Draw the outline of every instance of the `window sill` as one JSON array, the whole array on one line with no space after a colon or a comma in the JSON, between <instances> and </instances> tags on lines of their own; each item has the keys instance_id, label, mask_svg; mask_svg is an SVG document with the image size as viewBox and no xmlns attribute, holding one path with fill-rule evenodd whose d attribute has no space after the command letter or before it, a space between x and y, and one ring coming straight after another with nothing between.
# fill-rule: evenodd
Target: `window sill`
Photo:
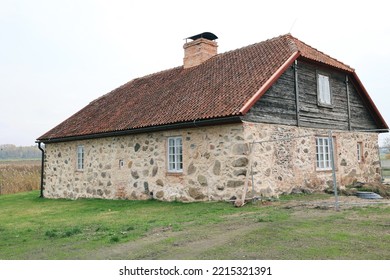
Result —
<instances>
[{"instance_id":1,"label":"window sill","mask_svg":"<svg viewBox=\"0 0 390 280\"><path fill-rule=\"evenodd\" d=\"M321 169L317 168L316 171L319 172L332 172L332 168L328 169Z\"/></svg>"},{"instance_id":2,"label":"window sill","mask_svg":"<svg viewBox=\"0 0 390 280\"><path fill-rule=\"evenodd\" d=\"M181 171L182 172L178 171L174 172L175 171L167 171L166 174L166 176L174 176L176 177L183 176L183 172Z\"/></svg>"},{"instance_id":3,"label":"window sill","mask_svg":"<svg viewBox=\"0 0 390 280\"><path fill-rule=\"evenodd\" d=\"M317 104L319 108L320 107L332 109L334 108L334 105L332 104L327 104L318 102Z\"/></svg>"}]
</instances>

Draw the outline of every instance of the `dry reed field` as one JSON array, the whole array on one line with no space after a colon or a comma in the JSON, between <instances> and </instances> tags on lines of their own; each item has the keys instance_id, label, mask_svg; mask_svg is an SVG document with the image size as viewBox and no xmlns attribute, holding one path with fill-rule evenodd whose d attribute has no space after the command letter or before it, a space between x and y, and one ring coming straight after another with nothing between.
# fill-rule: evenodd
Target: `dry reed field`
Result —
<instances>
[{"instance_id":1,"label":"dry reed field","mask_svg":"<svg viewBox=\"0 0 390 280\"><path fill-rule=\"evenodd\" d=\"M40 160L18 160L14 161L0 161L0 195L7 194L29 191L39 189L40 183Z\"/></svg>"}]
</instances>

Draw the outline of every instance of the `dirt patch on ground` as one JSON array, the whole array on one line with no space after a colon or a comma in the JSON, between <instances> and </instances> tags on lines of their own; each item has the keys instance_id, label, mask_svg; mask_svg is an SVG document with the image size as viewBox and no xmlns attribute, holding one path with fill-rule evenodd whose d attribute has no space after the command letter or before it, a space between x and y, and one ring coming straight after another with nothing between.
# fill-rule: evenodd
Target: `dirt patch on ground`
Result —
<instances>
[{"instance_id":1,"label":"dirt patch on ground","mask_svg":"<svg viewBox=\"0 0 390 280\"><path fill-rule=\"evenodd\" d=\"M325 209L323 210L330 209L334 209L339 208L340 210L344 209L348 209L352 207L362 207L376 205L390 205L390 199L365 199L359 198L355 196L339 196L337 199L334 197L326 199L321 199L310 201L301 201L297 200L295 201L285 202L284 205L287 208L308 208Z\"/></svg>"},{"instance_id":2,"label":"dirt patch on ground","mask_svg":"<svg viewBox=\"0 0 390 280\"><path fill-rule=\"evenodd\" d=\"M207 255L203 253L209 249L227 244L231 241L247 233L260 227L261 225L244 216L235 218L232 220L217 224L215 227L208 225L202 225L193 227L189 230L175 231L167 228L155 229L144 237L138 240L112 246L91 252L88 256L84 256L81 258L104 259L195 259L207 259Z\"/></svg>"}]
</instances>

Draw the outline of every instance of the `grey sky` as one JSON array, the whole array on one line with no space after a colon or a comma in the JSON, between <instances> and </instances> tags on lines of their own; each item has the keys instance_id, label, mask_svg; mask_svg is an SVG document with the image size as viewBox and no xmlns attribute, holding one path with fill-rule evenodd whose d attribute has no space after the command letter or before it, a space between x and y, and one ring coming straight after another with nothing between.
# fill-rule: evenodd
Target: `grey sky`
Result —
<instances>
[{"instance_id":1,"label":"grey sky","mask_svg":"<svg viewBox=\"0 0 390 280\"><path fill-rule=\"evenodd\" d=\"M0 0L0 144L33 145L35 139L79 110L93 100L134 78L177 66L182 65L184 38L205 31L213 32L218 36L219 52L224 52L284 34L291 31L292 35L354 68L388 124L390 123L390 85L388 81L390 74L390 22L385 1L282 1L203 1L158 1L78 0L56 1Z\"/></svg>"}]
</instances>

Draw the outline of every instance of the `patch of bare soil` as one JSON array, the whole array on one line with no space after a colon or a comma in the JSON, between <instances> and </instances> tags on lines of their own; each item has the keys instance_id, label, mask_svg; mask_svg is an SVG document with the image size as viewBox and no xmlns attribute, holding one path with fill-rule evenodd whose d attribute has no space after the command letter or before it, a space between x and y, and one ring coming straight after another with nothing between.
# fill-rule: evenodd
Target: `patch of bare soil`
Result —
<instances>
[{"instance_id":1,"label":"patch of bare soil","mask_svg":"<svg viewBox=\"0 0 390 280\"><path fill-rule=\"evenodd\" d=\"M337 201L335 197L310 201L290 201L284 204L284 207L289 208L313 208L326 210L327 209L336 209L337 207L341 210L346 209L353 207L363 207L373 205L390 205L390 199L364 199L354 196L338 196Z\"/></svg>"},{"instance_id":2,"label":"patch of bare soil","mask_svg":"<svg viewBox=\"0 0 390 280\"><path fill-rule=\"evenodd\" d=\"M94 259L184 259L202 259L208 257L204 254L207 250L227 244L231 241L261 226L261 224L252 222L253 220L242 217L235 219L220 223L215 226L209 225L191 226L181 231L175 231L165 228L153 231L146 236L140 239L90 252L89 256L84 256L81 258Z\"/></svg>"}]
</instances>

